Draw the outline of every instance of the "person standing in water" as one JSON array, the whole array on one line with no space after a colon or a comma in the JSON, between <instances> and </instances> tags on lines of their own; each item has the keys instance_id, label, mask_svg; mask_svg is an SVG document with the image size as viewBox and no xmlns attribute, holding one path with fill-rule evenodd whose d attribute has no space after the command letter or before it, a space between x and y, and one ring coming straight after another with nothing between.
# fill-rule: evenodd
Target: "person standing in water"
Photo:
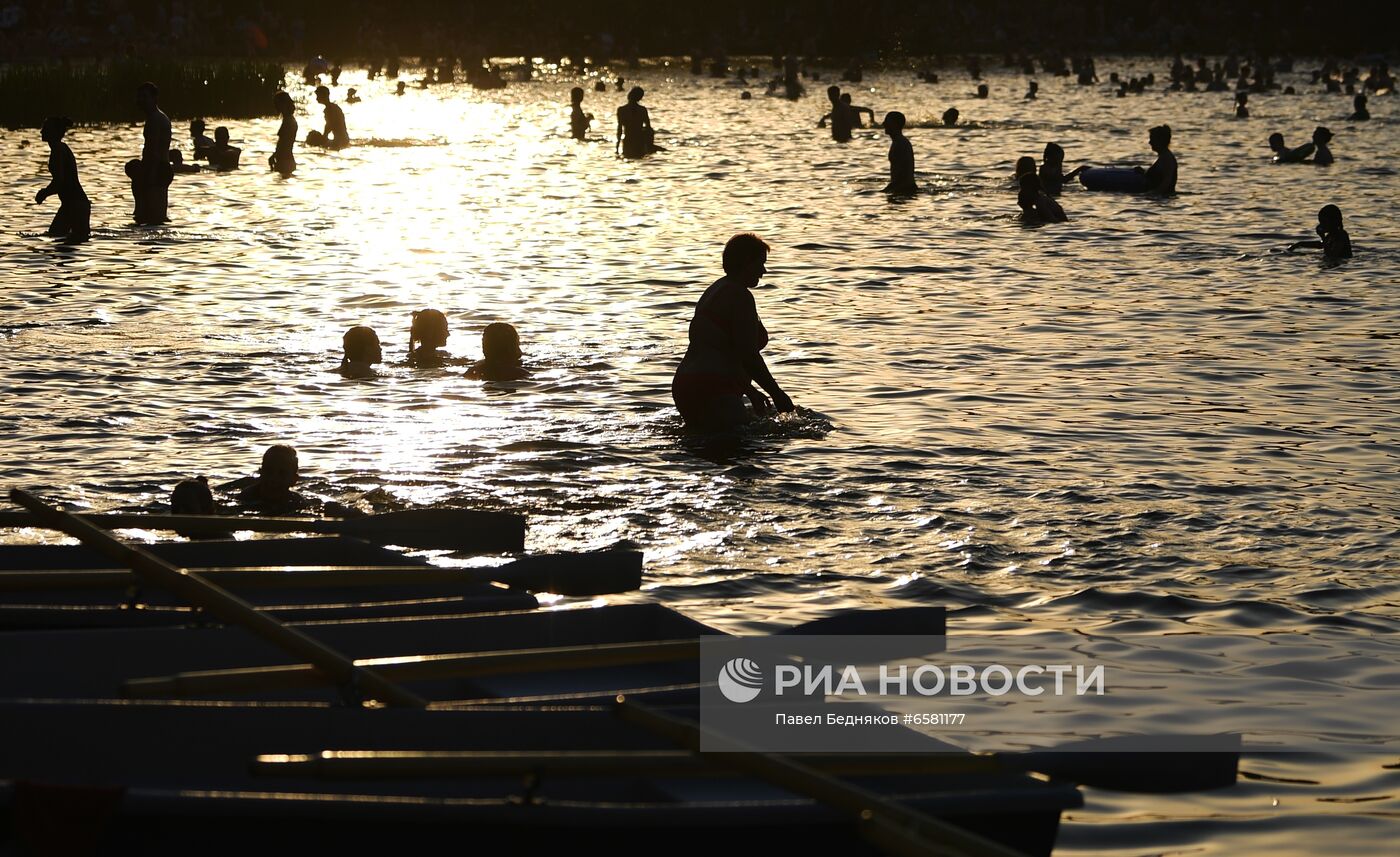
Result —
<instances>
[{"instance_id":1,"label":"person standing in water","mask_svg":"<svg viewBox=\"0 0 1400 857\"><path fill-rule=\"evenodd\" d=\"M330 100L330 90L324 86L318 86L315 91L315 96L318 103L324 106L325 127L323 132L310 131L306 143L310 145L338 150L350 145L344 113L341 107Z\"/></svg>"},{"instance_id":2,"label":"person standing in water","mask_svg":"<svg viewBox=\"0 0 1400 857\"><path fill-rule=\"evenodd\" d=\"M907 120L902 112L893 111L886 114L883 124L885 132L890 138L891 142L888 156L890 165L890 183L883 189L887 193L902 195L912 195L919 192L915 181L915 162L911 143L903 132Z\"/></svg>"},{"instance_id":3,"label":"person standing in water","mask_svg":"<svg viewBox=\"0 0 1400 857\"><path fill-rule=\"evenodd\" d=\"M168 222L168 191L174 175L169 159L172 135L170 119L158 107L158 89L154 83L146 82L137 87L137 103L146 117L143 133L144 140L139 178L133 185L133 192L139 185L140 191L136 198L136 221L138 225L156 225Z\"/></svg>"},{"instance_id":4,"label":"person standing in water","mask_svg":"<svg viewBox=\"0 0 1400 857\"><path fill-rule=\"evenodd\" d=\"M48 236L65 238L70 244L88 240L90 232L91 203L80 183L75 156L63 139L72 122L65 117L50 117L42 124L41 137L50 147L48 166L51 177L50 183L35 194L35 204L42 204L49 196L58 195L60 206L47 232Z\"/></svg>"},{"instance_id":5,"label":"person standing in water","mask_svg":"<svg viewBox=\"0 0 1400 857\"><path fill-rule=\"evenodd\" d=\"M819 121L818 127L824 127L828 119L833 140L837 142L847 142L851 141L853 122L850 110L841 99L841 92L838 86L833 85L828 88L827 92L831 105L831 111Z\"/></svg>"},{"instance_id":6,"label":"person standing in water","mask_svg":"<svg viewBox=\"0 0 1400 857\"><path fill-rule=\"evenodd\" d=\"M625 158L641 158L657 150L654 144L654 132L651 126L648 109L640 104L645 92L640 86L631 88L627 97L627 103L617 109L617 137L614 151L619 151Z\"/></svg>"},{"instance_id":7,"label":"person standing in water","mask_svg":"<svg viewBox=\"0 0 1400 857\"><path fill-rule=\"evenodd\" d=\"M1371 117L1367 106L1368 102L1368 97L1364 94L1357 94L1353 102L1354 110L1353 114L1349 117L1350 121L1368 121Z\"/></svg>"},{"instance_id":8,"label":"person standing in water","mask_svg":"<svg viewBox=\"0 0 1400 857\"><path fill-rule=\"evenodd\" d=\"M791 399L774 380L761 354L770 339L759 317L752 292L765 274L769 245L753 233L740 233L730 238L723 251L724 276L708 287L698 301L689 328L689 346L672 379L672 397L687 427L707 431L730 431L753 418L743 403L747 397L755 414L763 414L773 405L780 413L795 410ZM755 388L755 382L772 397L771 401Z\"/></svg>"},{"instance_id":9,"label":"person standing in water","mask_svg":"<svg viewBox=\"0 0 1400 857\"><path fill-rule=\"evenodd\" d=\"M1335 160L1328 145L1333 138L1332 132L1327 127L1319 126L1313 131L1312 140L1314 145L1313 164L1324 166L1332 164Z\"/></svg>"},{"instance_id":10,"label":"person standing in water","mask_svg":"<svg viewBox=\"0 0 1400 857\"><path fill-rule=\"evenodd\" d=\"M570 120L571 134L574 139L581 141L585 140L593 118L592 114L586 113L581 109L585 92L581 87L574 87L571 91L571 109Z\"/></svg>"},{"instance_id":11,"label":"person standing in water","mask_svg":"<svg viewBox=\"0 0 1400 857\"><path fill-rule=\"evenodd\" d=\"M294 149L298 133L298 125L295 115L295 106L289 94L283 90L274 95L273 103L282 120L278 130L276 151L269 159L269 166L285 177L291 175L296 169Z\"/></svg>"},{"instance_id":12,"label":"person standing in water","mask_svg":"<svg viewBox=\"0 0 1400 857\"><path fill-rule=\"evenodd\" d=\"M1164 124L1151 128L1149 134L1149 145L1158 156L1157 160L1145 171L1146 192L1164 195L1175 194L1178 172L1176 157L1170 150L1171 136L1171 128Z\"/></svg>"},{"instance_id":13,"label":"person standing in water","mask_svg":"<svg viewBox=\"0 0 1400 857\"><path fill-rule=\"evenodd\" d=\"M1321 249L1327 259L1343 259L1352 257L1352 247L1348 234L1343 227L1342 213L1337 205L1329 204L1319 210L1316 231L1321 240L1296 242L1289 247L1289 251L1302 248Z\"/></svg>"}]
</instances>

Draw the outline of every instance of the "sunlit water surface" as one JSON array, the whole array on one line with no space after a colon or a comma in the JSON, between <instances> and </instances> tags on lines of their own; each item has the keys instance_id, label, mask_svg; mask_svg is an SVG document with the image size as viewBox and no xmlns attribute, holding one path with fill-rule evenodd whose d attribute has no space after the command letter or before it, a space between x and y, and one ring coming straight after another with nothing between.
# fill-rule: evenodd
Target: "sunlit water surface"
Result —
<instances>
[{"instance_id":1,"label":"sunlit water surface","mask_svg":"<svg viewBox=\"0 0 1400 857\"><path fill-rule=\"evenodd\" d=\"M69 136L95 207L92 243L69 249L41 236L54 208L26 205L44 180L45 148L33 131L0 134L6 164L4 257L3 480L90 508L158 508L177 479L204 472L216 481L250 473L267 443L295 443L311 493L377 510L432 504L508 508L530 515L530 550L587 549L634 542L646 551L649 596L732 631L760 631L857 607L946 604L954 633L1041 628L1117 633L1349 630L1358 636L1399 630L1400 397L1396 385L1399 152L1394 96L1373 98L1371 123L1348 123L1349 99L1321 94L1254 96L1251 120L1233 119L1230 93L1128 96L1045 77L1038 102L1022 102L1022 77L992 75L992 99L978 101L961 73L929 86L906 74L868 75L856 103L908 113L924 195L903 203L885 197L886 139L869 128L843 146L815 127L825 97L740 100L738 84L656 69L625 73L644 85L664 154L636 163L615 159L610 138L579 144L567 138L567 80L548 80L483 94L458 85L392 96L389 85L346 74L365 100L345 108L356 147L337 153L299 151L300 170L285 181L266 170L275 121L229 123L245 154L241 172L177 177L168 229L133 228L122 163L140 150L139 126L76 129ZM1068 814L1059 852L1066 855L1383 853L1396 842L1400 797L1391 755L1247 758L1249 777L1229 791L1166 799L1088 792L1086 809ZM755 294L772 337L768 361L804 415L756 430L734 450L685 438L668 393L694 299L718 275L722 241L746 229L772 242L768 281ZM1182 193L1169 201L1066 190L1069 224L1030 229L1018 221L1009 179L1014 159L1058 140L1076 163L1149 162L1145 129L1162 121L1174 127ZM534 379L504 386L467 381L458 367L423 372L403 365L410 311L424 306L449 314L454 355L476 358L480 327L504 319L520 328ZM1345 211L1358 256L1336 267L1280 248L1311 235L1316 209L1332 201ZM342 331L359 323L379 330L388 359L378 380L347 382L334 373ZM1318 123L1336 131L1334 166L1270 166L1265 138L1278 129L1298 146ZM621 95L589 88L587 103L605 134ZM972 124L955 130L931 127L951 104ZM1164 62L1116 61L1108 70L1164 73Z\"/></svg>"}]
</instances>

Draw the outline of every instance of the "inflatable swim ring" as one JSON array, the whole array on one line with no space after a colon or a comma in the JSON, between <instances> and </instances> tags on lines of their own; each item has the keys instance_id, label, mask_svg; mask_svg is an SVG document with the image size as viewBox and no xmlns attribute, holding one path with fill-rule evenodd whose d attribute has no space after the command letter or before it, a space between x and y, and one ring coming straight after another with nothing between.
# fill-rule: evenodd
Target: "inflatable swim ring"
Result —
<instances>
[{"instance_id":1,"label":"inflatable swim ring","mask_svg":"<svg viewBox=\"0 0 1400 857\"><path fill-rule=\"evenodd\" d=\"M1113 168L1091 168L1080 173L1079 180L1086 189L1098 191L1133 192L1145 192L1148 186L1145 173L1135 169Z\"/></svg>"}]
</instances>

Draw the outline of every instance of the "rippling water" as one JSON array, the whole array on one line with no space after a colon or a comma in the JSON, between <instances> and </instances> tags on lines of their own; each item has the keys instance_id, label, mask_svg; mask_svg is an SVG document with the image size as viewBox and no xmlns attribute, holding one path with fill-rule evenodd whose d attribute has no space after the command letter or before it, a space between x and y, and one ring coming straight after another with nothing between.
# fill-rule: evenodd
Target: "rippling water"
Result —
<instances>
[{"instance_id":1,"label":"rippling water","mask_svg":"<svg viewBox=\"0 0 1400 857\"><path fill-rule=\"evenodd\" d=\"M3 258L2 480L96 509L159 505L177 479L204 472L217 482L254 471L262 447L283 440L299 447L309 492L372 509L446 503L515 509L530 515L533 551L641 544L654 597L728 629L753 632L858 606L945 603L954 632L1047 628L1112 633L1349 630L1359 635L1400 630L1400 493L1397 127L1394 96L1373 98L1370 123L1346 123L1350 99L1322 94L1253 96L1251 120L1233 119L1230 93L1128 96L1043 78L1040 101L1022 102L1023 78L992 75L992 99L979 101L960 74L931 87L906 74L869 75L855 102L931 125L952 104L970 125L910 130L925 195L904 203L884 196L886 138L869 128L842 146L814 126L825 98L740 100L738 84L657 69L638 72L665 153L637 163L616 160L610 139L578 144L567 137L567 79L479 94L459 85L393 96L387 85L346 74L365 101L345 108L356 147L337 153L298 152L299 172L286 181L262 168L276 138L273 120L232 124L243 171L176 177L168 229L133 228L122 162L140 151L139 126L78 129L68 135L94 206L94 240L72 249L40 237L54 209L26 206L42 183L46 150L34 131L4 133ZM1168 799L1093 793L1062 829L1060 854L1263 854L1385 851L1398 836L1395 756L1247 758L1248 779L1230 791ZM773 244L768 282L756 291L774 374L808 414L758 429L735 450L684 438L668 393L694 299L718 275L721 243L737 230L756 230ZM1077 163L1149 162L1146 128L1170 122L1181 167L1180 195L1163 200L1065 190L1070 223L1032 229L1016 219L1012 161L1057 140ZM449 314L452 353L476 358L483 325L507 319L520 328L533 380L497 386L402 364L410 311L427 306ZM1358 255L1337 267L1280 248L1312 235L1316 209L1332 201L1344 210ZM376 381L347 381L334 374L342 331L357 323L378 329L389 361ZM1277 129L1299 146L1319 123L1335 131L1333 167L1269 165L1266 136ZM606 134L621 94L589 91L586 102ZM1104 72L1165 71L1159 60L1102 62Z\"/></svg>"}]
</instances>

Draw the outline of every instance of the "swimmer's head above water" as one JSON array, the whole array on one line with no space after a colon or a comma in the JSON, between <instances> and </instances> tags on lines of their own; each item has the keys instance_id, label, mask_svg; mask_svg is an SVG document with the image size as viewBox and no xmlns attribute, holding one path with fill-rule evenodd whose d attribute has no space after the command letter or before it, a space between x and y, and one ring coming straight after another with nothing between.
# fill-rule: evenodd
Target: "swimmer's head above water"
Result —
<instances>
[{"instance_id":1,"label":"swimmer's head above water","mask_svg":"<svg viewBox=\"0 0 1400 857\"><path fill-rule=\"evenodd\" d=\"M265 488L288 489L299 480L299 461L297 452L291 445L277 444L270 447L264 452L258 474L259 484Z\"/></svg>"},{"instance_id":2,"label":"swimmer's head above water","mask_svg":"<svg viewBox=\"0 0 1400 857\"><path fill-rule=\"evenodd\" d=\"M1029 174L1033 175L1036 171L1036 165L1034 159L1029 156L1021 156L1016 162L1014 170L1014 176L1018 179Z\"/></svg>"},{"instance_id":3,"label":"swimmer's head above water","mask_svg":"<svg viewBox=\"0 0 1400 857\"><path fill-rule=\"evenodd\" d=\"M202 476L196 478L183 480L174 487L170 496L170 510L172 514L213 515L216 511L213 495L206 477Z\"/></svg>"},{"instance_id":4,"label":"swimmer's head above water","mask_svg":"<svg viewBox=\"0 0 1400 857\"><path fill-rule=\"evenodd\" d=\"M960 113L956 107L950 107L942 116L943 124L947 127L952 127L956 125L959 120Z\"/></svg>"},{"instance_id":5,"label":"swimmer's head above water","mask_svg":"<svg viewBox=\"0 0 1400 857\"><path fill-rule=\"evenodd\" d=\"M487 325L482 334L482 352L486 361L497 364L519 364L523 356L518 331L511 324L503 322L495 322Z\"/></svg>"},{"instance_id":6,"label":"swimmer's head above water","mask_svg":"<svg viewBox=\"0 0 1400 857\"><path fill-rule=\"evenodd\" d=\"M628 93L627 98L629 103L635 104L640 102L646 93L643 88L639 86L634 86Z\"/></svg>"},{"instance_id":7,"label":"swimmer's head above water","mask_svg":"<svg viewBox=\"0 0 1400 857\"><path fill-rule=\"evenodd\" d=\"M1062 165L1064 160L1065 153L1063 148L1059 144L1052 142L1048 142L1045 147L1043 153L1043 162L1048 165Z\"/></svg>"},{"instance_id":8,"label":"swimmer's head above water","mask_svg":"<svg viewBox=\"0 0 1400 857\"><path fill-rule=\"evenodd\" d=\"M899 111L891 111L885 115L883 122L883 127L887 135L893 137L900 135L905 127L907 121L905 115Z\"/></svg>"},{"instance_id":9,"label":"swimmer's head above water","mask_svg":"<svg viewBox=\"0 0 1400 857\"><path fill-rule=\"evenodd\" d=\"M382 362L382 351L380 341L375 331L368 326L356 326L349 329L343 336L343 354L341 364L342 369L353 365L367 369L373 364Z\"/></svg>"},{"instance_id":10,"label":"swimmer's head above water","mask_svg":"<svg viewBox=\"0 0 1400 857\"><path fill-rule=\"evenodd\" d=\"M409 352L411 356L421 349L431 351L445 346L449 335L447 319L441 311L434 309L422 309L413 312L409 342Z\"/></svg>"},{"instance_id":11,"label":"swimmer's head above water","mask_svg":"<svg viewBox=\"0 0 1400 857\"><path fill-rule=\"evenodd\" d=\"M1149 142L1150 146L1153 151L1161 152L1170 148L1172 133L1171 129L1169 125L1164 124L1150 128L1149 135Z\"/></svg>"}]
</instances>

